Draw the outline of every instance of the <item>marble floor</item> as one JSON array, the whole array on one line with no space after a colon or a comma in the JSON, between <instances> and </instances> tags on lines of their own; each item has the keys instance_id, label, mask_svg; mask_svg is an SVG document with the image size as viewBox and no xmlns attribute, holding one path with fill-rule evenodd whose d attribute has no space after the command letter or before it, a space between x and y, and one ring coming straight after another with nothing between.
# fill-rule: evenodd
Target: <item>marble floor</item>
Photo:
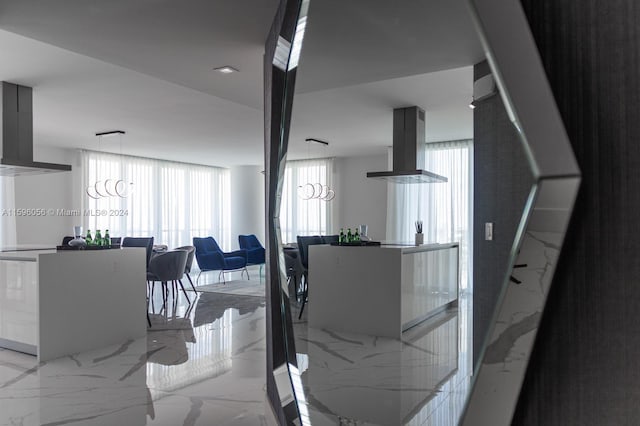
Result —
<instances>
[{"instance_id":1,"label":"marble floor","mask_svg":"<svg viewBox=\"0 0 640 426\"><path fill-rule=\"evenodd\" d=\"M124 342L119 345L70 356L38 364L35 357L0 349L0 425L22 426L41 425L133 426L140 425L238 425L275 425L265 395L265 298L200 292L190 306L183 295L179 296L175 314L171 305L168 314L159 311L162 304L160 293L156 288L154 304L158 313L150 315L152 326L146 338ZM218 279L211 274L208 279Z\"/></svg>"},{"instance_id":2,"label":"marble floor","mask_svg":"<svg viewBox=\"0 0 640 426\"><path fill-rule=\"evenodd\" d=\"M265 299L260 297L215 293L187 293L193 299L190 305L181 294L174 309L161 310L161 298L157 290L151 315L152 327L144 338L39 364L34 357L0 349L0 425L122 425L275 425L265 395ZM463 407L470 377L470 297L462 297L459 307L413 329L398 340L312 329L308 328L304 316L295 322L296 348L309 416L304 424L321 425L455 425ZM217 280L216 273L204 276L201 285ZM262 285L255 270L251 273L256 285ZM312 300L304 310L313 308Z\"/></svg>"},{"instance_id":3,"label":"marble floor","mask_svg":"<svg viewBox=\"0 0 640 426\"><path fill-rule=\"evenodd\" d=\"M336 425L374 425L455 426L463 410L469 388L472 368L471 358L471 296L463 293L457 307L439 315L405 332L401 340L350 333L316 329L307 327L304 313L301 320L294 321L297 358L309 414L308 423L315 426ZM313 308L311 302L305 310ZM294 306L294 318L298 312Z\"/></svg>"}]
</instances>

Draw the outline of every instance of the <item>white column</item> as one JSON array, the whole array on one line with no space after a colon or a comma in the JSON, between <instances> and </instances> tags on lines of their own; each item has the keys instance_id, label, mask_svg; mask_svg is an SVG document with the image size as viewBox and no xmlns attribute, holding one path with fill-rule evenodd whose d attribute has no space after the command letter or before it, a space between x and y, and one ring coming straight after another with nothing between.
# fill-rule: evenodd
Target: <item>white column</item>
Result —
<instances>
[{"instance_id":1,"label":"white column","mask_svg":"<svg viewBox=\"0 0 640 426\"><path fill-rule=\"evenodd\" d=\"M231 247L235 249L238 245L237 237L241 234L255 234L263 245L265 244L265 177L261 172L264 168L260 166L235 166L230 169L231 205Z\"/></svg>"},{"instance_id":2,"label":"white column","mask_svg":"<svg viewBox=\"0 0 640 426\"><path fill-rule=\"evenodd\" d=\"M15 199L15 178L7 176L0 176L0 248L14 247L17 243L16 238L16 217L10 213L16 208Z\"/></svg>"}]
</instances>

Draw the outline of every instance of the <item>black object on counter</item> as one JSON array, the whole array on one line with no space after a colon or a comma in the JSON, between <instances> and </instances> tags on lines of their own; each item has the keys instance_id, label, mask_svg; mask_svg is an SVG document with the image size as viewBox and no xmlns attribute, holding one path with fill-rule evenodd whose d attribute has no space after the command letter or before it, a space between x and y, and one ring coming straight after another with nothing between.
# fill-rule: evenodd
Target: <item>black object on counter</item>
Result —
<instances>
[{"instance_id":1,"label":"black object on counter","mask_svg":"<svg viewBox=\"0 0 640 426\"><path fill-rule=\"evenodd\" d=\"M65 245L67 246L61 245L63 246L56 246L56 250L61 251L69 251L92 250L99 250L116 249L120 249L121 245L109 245L101 246L97 245L77 246L71 246Z\"/></svg>"},{"instance_id":2,"label":"black object on counter","mask_svg":"<svg viewBox=\"0 0 640 426\"><path fill-rule=\"evenodd\" d=\"M333 246L379 246L382 244L378 241L355 241L353 242L331 242L330 244Z\"/></svg>"}]
</instances>

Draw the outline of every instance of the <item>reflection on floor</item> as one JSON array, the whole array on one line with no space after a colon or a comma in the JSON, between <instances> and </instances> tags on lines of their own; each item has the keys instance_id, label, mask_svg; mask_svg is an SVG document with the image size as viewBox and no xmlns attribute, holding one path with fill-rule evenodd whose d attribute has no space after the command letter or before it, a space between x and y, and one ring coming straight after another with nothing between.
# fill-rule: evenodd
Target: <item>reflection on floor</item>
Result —
<instances>
[{"instance_id":1,"label":"reflection on floor","mask_svg":"<svg viewBox=\"0 0 640 426\"><path fill-rule=\"evenodd\" d=\"M191 306L180 293L175 309L161 310L162 299L156 287L151 318L152 326L146 338L59 359L38 365L34 357L0 349L0 425L111 425L125 426L148 425L273 425L265 394L265 299L260 297L215 293L189 293ZM460 308L409 331L402 341L306 328L305 316L295 324L298 357L312 425L455 425L464 403L470 377L470 296L461 298ZM217 281L217 273L201 277L201 286ZM256 271L251 273L256 286L263 285ZM314 308L311 300L304 311ZM297 304L292 314L297 318ZM227 279L240 279L239 275Z\"/></svg>"},{"instance_id":2,"label":"reflection on floor","mask_svg":"<svg viewBox=\"0 0 640 426\"><path fill-rule=\"evenodd\" d=\"M466 400L471 375L470 330L471 296L465 294L460 299L459 308L440 315L406 332L401 340L308 328L303 314L302 320L294 322L298 363L305 392L311 425L422 425L453 426L457 424ZM295 319L298 312L295 302L292 306ZM305 310L314 308L311 300Z\"/></svg>"},{"instance_id":3,"label":"reflection on floor","mask_svg":"<svg viewBox=\"0 0 640 426\"><path fill-rule=\"evenodd\" d=\"M265 397L265 298L202 292L189 307L181 293L175 312L171 305L168 312L151 314L152 327L146 339L124 342L120 345L62 358L38 365L34 357L0 349L0 425L116 425L125 426L148 425L272 425ZM163 302L157 288L154 303L158 313ZM191 300L194 293L188 292Z\"/></svg>"}]
</instances>

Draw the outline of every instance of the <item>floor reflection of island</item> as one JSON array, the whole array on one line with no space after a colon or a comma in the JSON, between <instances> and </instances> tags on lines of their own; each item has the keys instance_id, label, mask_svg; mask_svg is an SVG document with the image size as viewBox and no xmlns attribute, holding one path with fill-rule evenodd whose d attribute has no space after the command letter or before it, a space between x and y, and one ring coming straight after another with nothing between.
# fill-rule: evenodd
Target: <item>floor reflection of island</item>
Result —
<instances>
[{"instance_id":1,"label":"floor reflection of island","mask_svg":"<svg viewBox=\"0 0 640 426\"><path fill-rule=\"evenodd\" d=\"M35 426L44 424L96 426L101 425L151 426L182 425L269 425L270 409L265 403L264 387L265 377L265 298L202 292L189 306L181 296L176 310L160 313L162 294L157 290L151 304L158 308L149 314L152 325L145 337L95 350L40 363L32 356L0 348L0 424ZM112 307L113 315L118 315L117 307Z\"/></svg>"},{"instance_id":2,"label":"floor reflection of island","mask_svg":"<svg viewBox=\"0 0 640 426\"><path fill-rule=\"evenodd\" d=\"M241 357L235 358L235 367L233 360L246 346L244 334L234 334L234 321L236 328L247 329L251 332L261 331L256 325L263 317L252 318L253 313L264 310L265 302L264 298L231 295L215 293L200 293L194 306L190 305L178 311L182 315L150 314L152 325L148 333L147 344L147 366L148 382L154 399L161 398L164 394L223 375L235 369L241 371L246 363ZM251 318L248 323L242 324L243 320L238 318Z\"/></svg>"},{"instance_id":3,"label":"floor reflection of island","mask_svg":"<svg viewBox=\"0 0 640 426\"><path fill-rule=\"evenodd\" d=\"M463 408L470 378L470 365L467 340L468 302L466 295L461 298L461 309L447 312L404 333L402 340L308 328L304 322L296 323L298 359L312 423L316 425L342 424L357 425L455 425Z\"/></svg>"}]
</instances>

